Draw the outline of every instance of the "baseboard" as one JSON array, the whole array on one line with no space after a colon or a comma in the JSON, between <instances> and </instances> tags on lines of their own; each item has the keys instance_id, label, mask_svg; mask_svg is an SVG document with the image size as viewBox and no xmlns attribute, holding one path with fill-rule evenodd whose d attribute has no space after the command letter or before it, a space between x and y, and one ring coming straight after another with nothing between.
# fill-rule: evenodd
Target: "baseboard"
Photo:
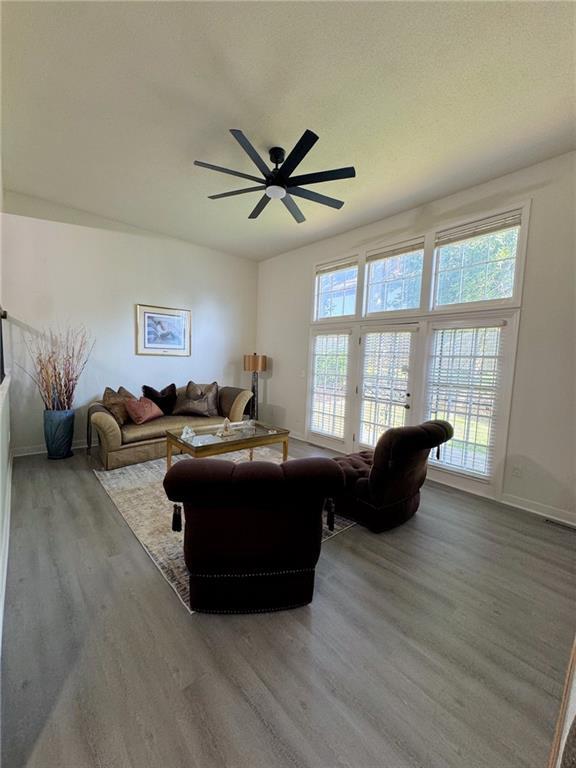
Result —
<instances>
[{"instance_id":1,"label":"baseboard","mask_svg":"<svg viewBox=\"0 0 576 768\"><path fill-rule=\"evenodd\" d=\"M337 453L341 453L344 455L346 451L341 451L335 448L327 446L315 441L310 439L304 434L294 431L290 431L290 437L298 440L310 445L327 450L333 451Z\"/></svg>"},{"instance_id":2,"label":"baseboard","mask_svg":"<svg viewBox=\"0 0 576 768\"><path fill-rule=\"evenodd\" d=\"M497 497L493 495L485 494L468 489L464 489L436 479L432 479L428 477L425 482L429 485L445 488L467 494L468 495L492 501L509 508L517 509L521 511L558 522L576 528L576 514L568 510L564 510L510 494L503 494Z\"/></svg>"},{"instance_id":3,"label":"baseboard","mask_svg":"<svg viewBox=\"0 0 576 768\"><path fill-rule=\"evenodd\" d=\"M500 500L503 504L529 512L576 528L576 512L559 508L523 498L512 494L505 493Z\"/></svg>"},{"instance_id":4,"label":"baseboard","mask_svg":"<svg viewBox=\"0 0 576 768\"><path fill-rule=\"evenodd\" d=\"M25 446L14 449L13 454L14 458L26 456L39 455L47 453L45 444L38 444L40 445ZM72 444L72 450L80 450L86 448L86 440L77 441Z\"/></svg>"}]
</instances>

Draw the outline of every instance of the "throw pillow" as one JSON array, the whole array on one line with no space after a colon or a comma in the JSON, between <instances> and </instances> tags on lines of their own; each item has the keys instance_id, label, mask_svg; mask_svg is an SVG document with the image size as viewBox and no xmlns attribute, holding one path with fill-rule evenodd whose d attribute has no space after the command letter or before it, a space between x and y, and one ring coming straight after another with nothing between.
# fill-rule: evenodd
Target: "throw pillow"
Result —
<instances>
[{"instance_id":1,"label":"throw pillow","mask_svg":"<svg viewBox=\"0 0 576 768\"><path fill-rule=\"evenodd\" d=\"M163 416L164 415L159 406L155 404L152 400L142 396L139 400L131 399L126 400L125 405L127 411L133 422L137 424L143 424Z\"/></svg>"},{"instance_id":2,"label":"throw pillow","mask_svg":"<svg viewBox=\"0 0 576 768\"><path fill-rule=\"evenodd\" d=\"M143 395L157 405L165 415L169 415L173 413L173 410L176 403L177 395L175 384L170 384L160 391L158 391L152 387L145 385L142 388Z\"/></svg>"},{"instance_id":3,"label":"throw pillow","mask_svg":"<svg viewBox=\"0 0 576 768\"><path fill-rule=\"evenodd\" d=\"M199 385L189 381L185 389L178 391L177 401L173 411L173 415L187 415L204 416L209 417L218 415L218 386L217 382L207 385Z\"/></svg>"},{"instance_id":4,"label":"throw pillow","mask_svg":"<svg viewBox=\"0 0 576 768\"><path fill-rule=\"evenodd\" d=\"M113 416L121 427L131 419L126 409L126 402L129 400L136 400L135 396L123 387L120 387L117 392L107 386L102 397L102 403Z\"/></svg>"}]
</instances>

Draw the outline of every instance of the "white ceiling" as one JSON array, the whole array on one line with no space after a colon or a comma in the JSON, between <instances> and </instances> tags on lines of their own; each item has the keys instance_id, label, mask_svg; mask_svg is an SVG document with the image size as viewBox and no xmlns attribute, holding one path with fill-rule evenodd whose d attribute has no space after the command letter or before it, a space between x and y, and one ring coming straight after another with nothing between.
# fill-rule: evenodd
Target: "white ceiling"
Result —
<instances>
[{"instance_id":1,"label":"white ceiling","mask_svg":"<svg viewBox=\"0 0 576 768\"><path fill-rule=\"evenodd\" d=\"M3 3L3 156L5 188L257 260L330 236L574 148L574 3L249 2ZM340 212L300 199L307 222L297 225L279 201L272 201L257 221L246 219L260 193L212 201L205 196L253 184L192 166L195 158L253 174L254 167L227 130L241 128L263 155L272 144L290 149L307 127L321 137L299 169L302 173L355 164L357 179L316 185L315 190L347 201Z\"/></svg>"}]
</instances>

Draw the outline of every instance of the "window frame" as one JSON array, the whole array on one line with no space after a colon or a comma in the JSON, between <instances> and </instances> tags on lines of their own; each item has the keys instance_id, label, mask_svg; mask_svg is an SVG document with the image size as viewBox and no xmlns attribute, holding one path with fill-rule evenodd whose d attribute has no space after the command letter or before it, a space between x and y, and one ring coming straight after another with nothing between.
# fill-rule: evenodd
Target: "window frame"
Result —
<instances>
[{"instance_id":1,"label":"window frame","mask_svg":"<svg viewBox=\"0 0 576 768\"><path fill-rule=\"evenodd\" d=\"M379 243L377 247L372 247L364 253L363 298L361 315L362 321L381 321L391 318L400 319L422 314L426 306L425 296L426 250L426 235L403 241L391 240ZM374 261L378 261L378 255L394 248L406 246L406 254L416 249L423 251L422 277L420 291L420 301L417 307L399 310L385 310L378 312L368 312L368 300L369 282L368 278L369 264ZM414 248L420 246L422 248ZM382 258L386 258L385 254Z\"/></svg>"},{"instance_id":2,"label":"window frame","mask_svg":"<svg viewBox=\"0 0 576 768\"><path fill-rule=\"evenodd\" d=\"M313 269L313 277L312 310L311 321L314 326L337 324L355 319L358 315L360 302L364 291L363 274L363 269L359 254L356 251L347 256L334 260L314 264ZM317 282L319 275L325 272L336 271L351 266L356 266L357 270L357 282L355 308L355 312L352 314L323 318L316 318L317 301Z\"/></svg>"},{"instance_id":3,"label":"window frame","mask_svg":"<svg viewBox=\"0 0 576 768\"><path fill-rule=\"evenodd\" d=\"M521 203L508 205L491 211L486 211L481 214L447 221L436 227L431 233L431 283L429 287L427 306L428 312L435 315L444 314L453 314L482 312L494 309L504 309L521 306L527 243L527 234L531 200ZM500 299L483 300L474 302L461 302L456 304L434 305L434 297L436 292L438 255L436 251L435 242L437 233L444 230L463 226L470 222L498 216L509 211L513 208L521 211L521 222L518 236L513 291L511 297Z\"/></svg>"},{"instance_id":4,"label":"window frame","mask_svg":"<svg viewBox=\"0 0 576 768\"><path fill-rule=\"evenodd\" d=\"M499 311L495 309L488 312L462 314L458 317L446 318L430 317L423 330L422 361L420 368L420 408L418 413L420 422L427 419L428 367L433 340L433 331L438 329L486 327L493 323L502 322L505 326L505 332L502 337L502 358L506 363L502 366L499 395L494 424L494 429L497 436L494 445L492 474L488 476L458 468L442 466L431 463L428 468L428 477L434 481L474 493L478 493L478 484L485 489L481 494L496 496L502 492L507 451L514 371L515 371L520 310L514 309Z\"/></svg>"},{"instance_id":5,"label":"window frame","mask_svg":"<svg viewBox=\"0 0 576 768\"><path fill-rule=\"evenodd\" d=\"M355 338L354 329L350 324L335 324L331 322L319 328L318 324L311 330L309 338L308 366L307 375L305 435L307 440L321 446L341 452L349 450L351 441L349 437L352 407L352 377L354 372L355 357L354 342ZM344 437L338 438L314 431L311 426L312 418L313 386L313 379L315 344L316 337L325 335L349 335L349 343L348 367L346 381L346 405Z\"/></svg>"},{"instance_id":6,"label":"window frame","mask_svg":"<svg viewBox=\"0 0 576 768\"><path fill-rule=\"evenodd\" d=\"M513 201L490 210L482 210L452 219L439 217L434 226L420 231L375 239L347 252L337 259L325 259L312 265L311 283L314 292L312 298L308 361L305 373L307 381L305 424L305 439L312 443L341 452L359 450L359 394L354 391L359 383L361 359L360 336L372 329L382 330L407 324L417 324L419 329L414 340L411 411L408 423L417 424L425 419L429 350L432 338L431 327L437 324L447 327L474 327L496 320L505 320L509 326L504 338L501 390L495 424L496 435L492 476L485 477L454 468L429 465L428 478L432 481L491 498L500 498L503 491L514 374L515 370L530 216L531 204L529 200ZM433 307L435 274L435 241L437 232L506 213L514 209L522 212L517 248L513 296L507 299L491 300ZM310 430L313 340L315 333L348 332L351 338L347 384L346 429L344 440L328 439ZM405 244L409 246L424 241L424 255L420 307L413 309L366 313L367 291L367 262L371 255ZM354 261L358 266L356 313L352 316L315 320L315 280L320 268L343 265Z\"/></svg>"},{"instance_id":7,"label":"window frame","mask_svg":"<svg viewBox=\"0 0 576 768\"><path fill-rule=\"evenodd\" d=\"M337 258L315 262L312 267L313 293L312 297L311 322L313 326L346 322L384 322L395 319L424 318L431 316L446 316L520 308L522 300L531 200L526 200L483 211L463 217L443 219L434 226L413 236L386 237L368 243L363 247L352 250ZM521 210L521 222L516 255L513 295L509 298L445 305L434 307L434 297L436 278L436 259L435 239L437 232L466 225L471 222L502 215L512 209ZM424 242L424 251L420 303L418 308L367 313L368 263L376 254L395 247L415 245ZM358 267L356 310L353 315L344 315L333 318L315 319L316 299L316 278L319 273L331 267L338 268L352 262Z\"/></svg>"}]
</instances>

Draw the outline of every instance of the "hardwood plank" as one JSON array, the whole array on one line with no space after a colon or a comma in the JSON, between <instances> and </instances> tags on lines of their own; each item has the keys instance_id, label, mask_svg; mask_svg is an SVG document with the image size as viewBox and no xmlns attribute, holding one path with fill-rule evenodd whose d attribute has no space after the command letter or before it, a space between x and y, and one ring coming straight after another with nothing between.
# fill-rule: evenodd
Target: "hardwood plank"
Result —
<instances>
[{"instance_id":1,"label":"hardwood plank","mask_svg":"<svg viewBox=\"0 0 576 768\"><path fill-rule=\"evenodd\" d=\"M313 605L290 612L255 616L191 616L185 611L92 474L90 459L81 454L60 463L32 456L15 460L12 522L2 665L2 743L4 764L12 768L188 767L279 768L535 768L546 763L576 622L575 532L547 524L540 518L438 486L425 487L420 512L403 527L379 536L357 527L324 543ZM328 451L290 440L291 456L330 455Z\"/></svg>"}]
</instances>

